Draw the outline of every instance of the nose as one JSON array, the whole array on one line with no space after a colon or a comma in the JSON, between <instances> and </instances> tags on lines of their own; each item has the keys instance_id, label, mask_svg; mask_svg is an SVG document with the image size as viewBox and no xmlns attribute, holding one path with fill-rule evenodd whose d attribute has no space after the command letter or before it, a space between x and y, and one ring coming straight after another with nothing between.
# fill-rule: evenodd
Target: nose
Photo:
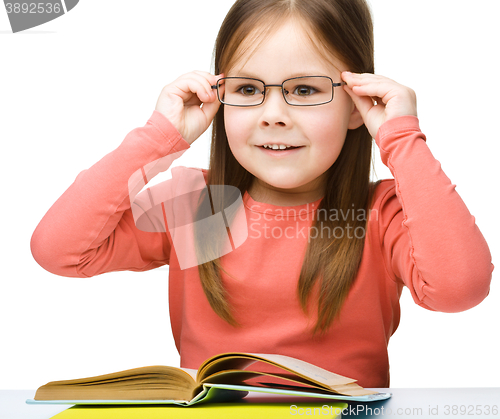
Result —
<instances>
[{"instance_id":1,"label":"nose","mask_svg":"<svg viewBox=\"0 0 500 419\"><path fill-rule=\"evenodd\" d=\"M290 127L292 122L289 113L289 106L285 101L281 89L281 85L266 85L266 94L264 102L262 105L262 112L260 120L260 125L264 127L277 126L286 127Z\"/></svg>"}]
</instances>

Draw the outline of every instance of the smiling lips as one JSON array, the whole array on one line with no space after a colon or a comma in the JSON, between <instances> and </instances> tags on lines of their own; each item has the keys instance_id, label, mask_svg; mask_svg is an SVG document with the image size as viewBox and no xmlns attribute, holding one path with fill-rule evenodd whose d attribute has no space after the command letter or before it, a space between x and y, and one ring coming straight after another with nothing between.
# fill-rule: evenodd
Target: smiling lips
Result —
<instances>
[{"instance_id":1,"label":"smiling lips","mask_svg":"<svg viewBox=\"0 0 500 419\"><path fill-rule=\"evenodd\" d=\"M266 154L271 157L277 158L281 158L297 153L304 146L293 146L282 144L265 144L258 147Z\"/></svg>"},{"instance_id":2,"label":"smiling lips","mask_svg":"<svg viewBox=\"0 0 500 419\"><path fill-rule=\"evenodd\" d=\"M299 147L295 146L280 144L265 144L259 147L263 147L264 149L281 150L285 150L299 148L300 146Z\"/></svg>"}]
</instances>

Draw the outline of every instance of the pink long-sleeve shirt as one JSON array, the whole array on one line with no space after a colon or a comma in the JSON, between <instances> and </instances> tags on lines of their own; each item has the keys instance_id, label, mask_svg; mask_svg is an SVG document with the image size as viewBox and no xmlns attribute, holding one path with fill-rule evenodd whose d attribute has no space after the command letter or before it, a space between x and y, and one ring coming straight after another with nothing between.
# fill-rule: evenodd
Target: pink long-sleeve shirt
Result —
<instances>
[{"instance_id":1,"label":"pink long-sleeve shirt","mask_svg":"<svg viewBox=\"0 0 500 419\"><path fill-rule=\"evenodd\" d=\"M196 368L208 357L223 352L235 351L283 354L299 358L340 374L354 378L364 387L389 387L388 341L398 326L400 315L399 299L403 286L407 286L416 304L430 310L453 312L465 310L478 304L487 296L493 268L489 249L471 214L427 146L416 117L401 117L388 121L380 127L376 139L383 160L395 178L382 181L377 187L367 222L364 251L358 273L341 310L340 316L325 335L313 336L311 332L314 320L303 313L297 298L297 284L307 240L307 231L320 201L293 207L282 207L256 202L246 192L242 198L249 234L243 244L221 257L224 268L230 275L222 276L238 326L232 327L213 312L202 290L197 266L182 269L170 232L146 232L136 227L129 197L129 179L153 162L188 149L189 145L165 117L155 111L146 125L129 133L120 146L81 174L45 215L34 232L31 243L33 256L42 267L55 274L72 277L89 277L106 272L124 270L143 271L169 264L169 298L171 326L183 367ZM184 177L199 173L199 169L182 168L179 173Z\"/></svg>"}]
</instances>

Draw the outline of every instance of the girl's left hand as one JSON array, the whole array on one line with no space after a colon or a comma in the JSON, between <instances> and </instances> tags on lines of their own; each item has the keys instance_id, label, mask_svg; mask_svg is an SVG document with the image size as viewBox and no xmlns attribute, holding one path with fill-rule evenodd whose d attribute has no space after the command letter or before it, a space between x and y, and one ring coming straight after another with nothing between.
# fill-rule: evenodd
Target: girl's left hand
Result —
<instances>
[{"instance_id":1,"label":"girl's left hand","mask_svg":"<svg viewBox=\"0 0 500 419\"><path fill-rule=\"evenodd\" d=\"M394 81L385 77L368 73L358 74L347 72L342 72L342 78L348 84L343 87L350 96L361 115L365 125L374 139L379 129L384 122L400 116L410 115L417 116L416 95L413 90Z\"/></svg>"}]
</instances>

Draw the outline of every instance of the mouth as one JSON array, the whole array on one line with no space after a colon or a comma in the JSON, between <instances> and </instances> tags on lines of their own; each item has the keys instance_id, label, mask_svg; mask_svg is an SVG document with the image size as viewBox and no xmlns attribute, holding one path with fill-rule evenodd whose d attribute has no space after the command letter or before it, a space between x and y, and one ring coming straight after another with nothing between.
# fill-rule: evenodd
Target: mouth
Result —
<instances>
[{"instance_id":1,"label":"mouth","mask_svg":"<svg viewBox=\"0 0 500 419\"><path fill-rule=\"evenodd\" d=\"M284 157L296 153L305 146L296 146L281 144L265 144L257 147L263 151L267 155L274 157Z\"/></svg>"},{"instance_id":2,"label":"mouth","mask_svg":"<svg viewBox=\"0 0 500 419\"><path fill-rule=\"evenodd\" d=\"M300 146L295 146L280 144L265 144L261 146L259 146L265 149L278 150L286 150L300 148Z\"/></svg>"},{"instance_id":3,"label":"mouth","mask_svg":"<svg viewBox=\"0 0 500 419\"><path fill-rule=\"evenodd\" d=\"M285 144L264 144L260 146L257 147L259 147L268 150L282 151L291 150L302 147L304 146L296 146Z\"/></svg>"}]
</instances>

